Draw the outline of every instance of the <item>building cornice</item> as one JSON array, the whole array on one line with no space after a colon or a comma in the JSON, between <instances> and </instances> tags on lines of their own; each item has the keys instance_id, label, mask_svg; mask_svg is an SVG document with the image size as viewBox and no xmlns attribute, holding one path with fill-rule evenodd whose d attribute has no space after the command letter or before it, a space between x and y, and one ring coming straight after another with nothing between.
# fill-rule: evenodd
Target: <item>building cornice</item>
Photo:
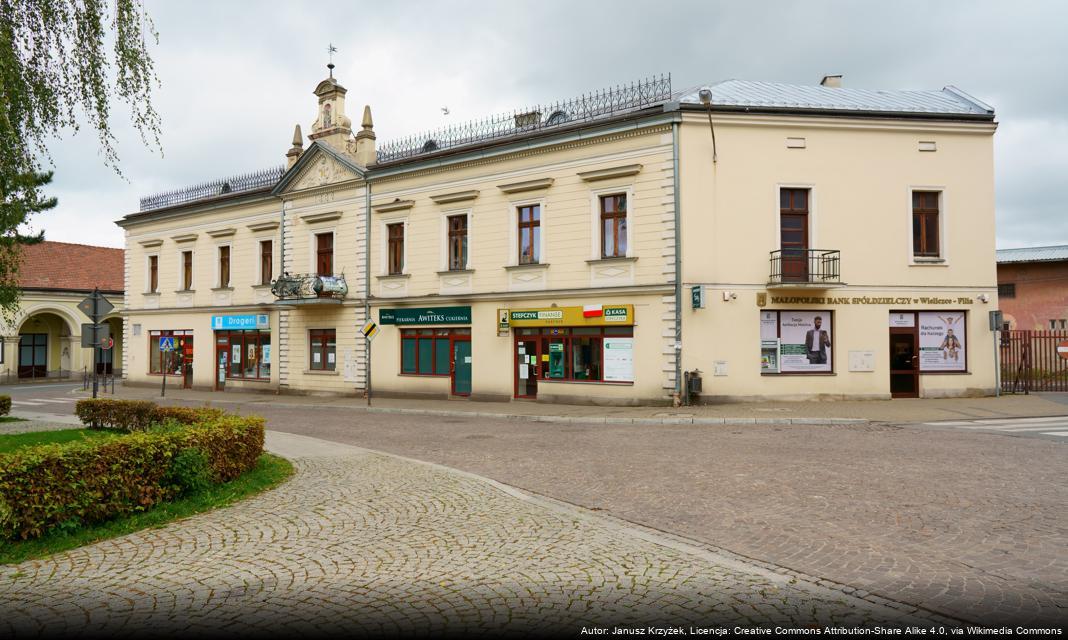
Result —
<instances>
[{"instance_id":1,"label":"building cornice","mask_svg":"<svg viewBox=\"0 0 1068 640\"><path fill-rule=\"evenodd\" d=\"M408 304L413 305L473 302L522 300L542 298L575 298L597 296L643 295L674 293L674 286L670 284L657 284L655 285L634 285L615 287L593 287L570 289L551 289L530 291L494 292L447 295L439 295L435 294L419 296L395 297L371 297L370 302L373 307Z\"/></svg>"}]
</instances>

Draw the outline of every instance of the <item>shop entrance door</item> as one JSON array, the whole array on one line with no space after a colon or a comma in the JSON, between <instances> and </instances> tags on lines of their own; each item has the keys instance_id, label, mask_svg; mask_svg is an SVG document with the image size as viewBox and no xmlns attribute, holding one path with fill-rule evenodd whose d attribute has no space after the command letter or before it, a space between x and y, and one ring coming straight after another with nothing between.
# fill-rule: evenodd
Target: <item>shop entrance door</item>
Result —
<instances>
[{"instance_id":1,"label":"shop entrance door","mask_svg":"<svg viewBox=\"0 0 1068 640\"><path fill-rule=\"evenodd\" d=\"M181 370L183 383L182 384L183 388L187 388L191 389L193 384L193 341L191 335L184 338L178 339L179 345L179 353L181 356Z\"/></svg>"},{"instance_id":2,"label":"shop entrance door","mask_svg":"<svg viewBox=\"0 0 1068 640\"><path fill-rule=\"evenodd\" d=\"M470 336L453 336L451 352L452 356L451 371L451 391L453 395L464 396L470 396L472 387L472 355Z\"/></svg>"},{"instance_id":3,"label":"shop entrance door","mask_svg":"<svg viewBox=\"0 0 1068 640\"><path fill-rule=\"evenodd\" d=\"M225 389L226 372L229 365L229 354L230 356L229 342L227 338L217 339L216 352L216 375L215 390L220 391Z\"/></svg>"},{"instance_id":4,"label":"shop entrance door","mask_svg":"<svg viewBox=\"0 0 1068 640\"><path fill-rule=\"evenodd\" d=\"M896 398L914 398L919 396L918 383L919 378L918 363L919 358L918 354L916 328L891 328L889 339L890 371L890 379L891 397Z\"/></svg>"},{"instance_id":5,"label":"shop entrance door","mask_svg":"<svg viewBox=\"0 0 1068 640\"><path fill-rule=\"evenodd\" d=\"M528 339L518 338L515 343L515 398L537 398L538 352L538 341L535 336Z\"/></svg>"},{"instance_id":6,"label":"shop entrance door","mask_svg":"<svg viewBox=\"0 0 1068 640\"><path fill-rule=\"evenodd\" d=\"M31 378L46 377L47 369L48 335L40 333L20 334L19 347L18 378Z\"/></svg>"}]
</instances>

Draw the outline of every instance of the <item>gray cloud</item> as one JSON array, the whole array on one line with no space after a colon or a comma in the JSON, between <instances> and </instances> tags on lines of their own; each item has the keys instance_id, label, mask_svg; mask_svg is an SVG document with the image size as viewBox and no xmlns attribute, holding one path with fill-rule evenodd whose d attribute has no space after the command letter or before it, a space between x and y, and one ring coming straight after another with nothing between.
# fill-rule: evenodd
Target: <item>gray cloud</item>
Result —
<instances>
[{"instance_id":1,"label":"gray cloud","mask_svg":"<svg viewBox=\"0 0 1068 640\"><path fill-rule=\"evenodd\" d=\"M537 102L556 99L658 73L671 72L676 87L736 78L815 84L825 72L844 73L847 86L896 89L939 88L950 83L996 106L1001 127L995 139L999 247L1068 242L1068 223L1057 188L1068 171L1068 83L1061 81L1068 43L1059 33L1068 16L1065 4L1017 2L1008 11L1003 3L985 2L664 2L612 1L321 3L302 2L212 3L168 3L157 0L147 3L161 36L153 54L163 86L156 96L164 127L164 157L149 152L116 112L125 181L103 166L93 137L84 134L52 144L59 208L34 222L51 239L122 246L122 232L111 222L136 208L142 195L282 163L295 122L306 128L314 117L313 87L324 77L327 42L337 45L337 76L349 90L349 115L356 120L364 103L371 104L380 141Z\"/></svg>"}]
</instances>

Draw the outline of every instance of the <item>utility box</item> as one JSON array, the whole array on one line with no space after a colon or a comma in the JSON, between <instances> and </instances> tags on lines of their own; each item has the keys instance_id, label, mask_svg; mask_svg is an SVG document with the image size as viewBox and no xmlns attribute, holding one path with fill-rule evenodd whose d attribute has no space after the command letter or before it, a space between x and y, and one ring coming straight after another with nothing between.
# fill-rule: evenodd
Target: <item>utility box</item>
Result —
<instances>
[{"instance_id":1,"label":"utility box","mask_svg":"<svg viewBox=\"0 0 1068 640\"><path fill-rule=\"evenodd\" d=\"M701 374L699 370L689 372L688 381L688 393L691 395L698 395L702 393L703 387Z\"/></svg>"}]
</instances>

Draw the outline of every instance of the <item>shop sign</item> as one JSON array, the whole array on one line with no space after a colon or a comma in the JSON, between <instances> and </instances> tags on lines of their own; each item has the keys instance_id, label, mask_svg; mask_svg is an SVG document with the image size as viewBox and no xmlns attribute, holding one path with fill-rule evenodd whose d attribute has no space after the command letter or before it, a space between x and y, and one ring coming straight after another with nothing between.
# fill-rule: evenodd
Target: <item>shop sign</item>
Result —
<instances>
[{"instance_id":1,"label":"shop sign","mask_svg":"<svg viewBox=\"0 0 1068 640\"><path fill-rule=\"evenodd\" d=\"M212 316L211 321L212 329L216 331L223 330L262 329L270 329L269 314L244 314L242 315L236 315Z\"/></svg>"},{"instance_id":2,"label":"shop sign","mask_svg":"<svg viewBox=\"0 0 1068 640\"><path fill-rule=\"evenodd\" d=\"M384 308L379 310L379 325L430 325L453 324L471 324L471 306L451 306L430 308L425 307L411 308L396 308L392 309Z\"/></svg>"},{"instance_id":3,"label":"shop sign","mask_svg":"<svg viewBox=\"0 0 1068 640\"><path fill-rule=\"evenodd\" d=\"M533 327L556 326L566 327L581 326L634 325L633 305L627 305L594 305L525 309L500 310L501 313L507 312L507 326L516 327ZM505 322L499 322L499 326L505 326ZM502 320L506 316L501 315Z\"/></svg>"}]
</instances>

